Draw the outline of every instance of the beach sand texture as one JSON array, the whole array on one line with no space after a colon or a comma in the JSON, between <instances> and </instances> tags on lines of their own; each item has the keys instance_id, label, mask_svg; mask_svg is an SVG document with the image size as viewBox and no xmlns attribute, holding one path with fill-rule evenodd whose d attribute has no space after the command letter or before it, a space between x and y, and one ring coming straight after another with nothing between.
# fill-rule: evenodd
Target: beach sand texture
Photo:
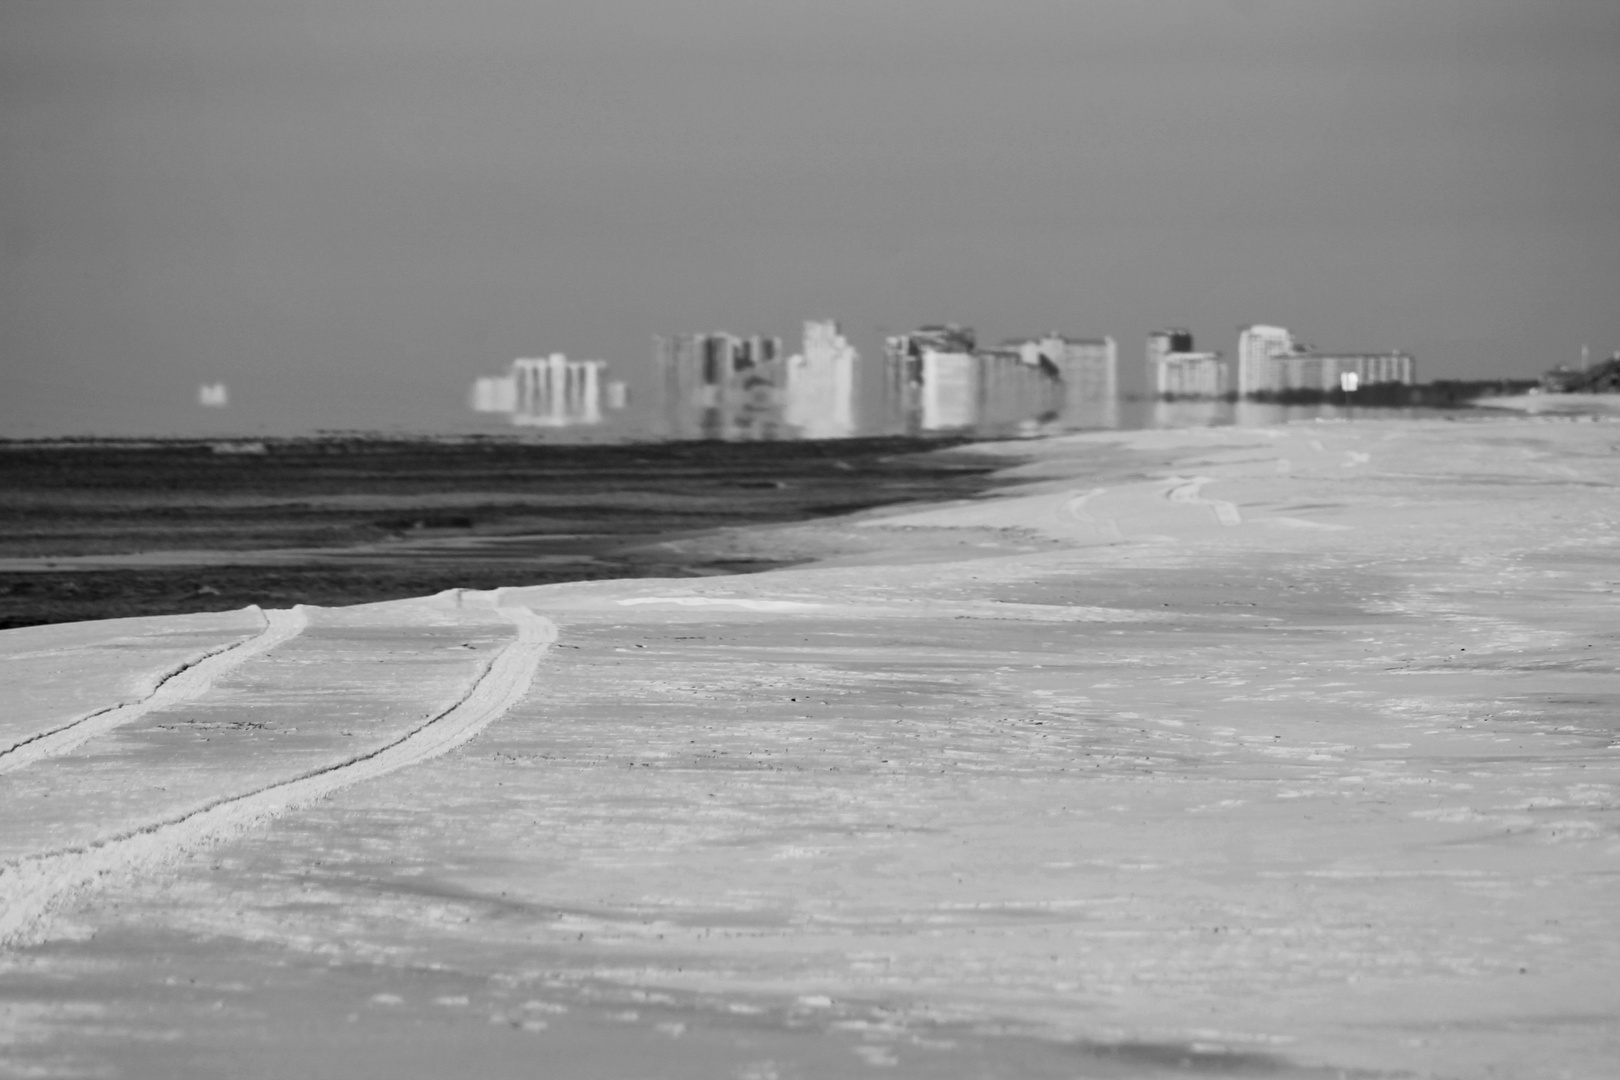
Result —
<instances>
[{"instance_id":1,"label":"beach sand texture","mask_svg":"<svg viewBox=\"0 0 1620 1080\"><path fill-rule=\"evenodd\" d=\"M977 1077L1301 1076L1608 1077L1620 1060L1620 424L1510 417L1085 434L977 448L1013 461L995 495L786 527L821 563L746 576L606 581L461 592L380 604L81 623L0 632L7 701L0 736L0 1076Z\"/></svg>"}]
</instances>

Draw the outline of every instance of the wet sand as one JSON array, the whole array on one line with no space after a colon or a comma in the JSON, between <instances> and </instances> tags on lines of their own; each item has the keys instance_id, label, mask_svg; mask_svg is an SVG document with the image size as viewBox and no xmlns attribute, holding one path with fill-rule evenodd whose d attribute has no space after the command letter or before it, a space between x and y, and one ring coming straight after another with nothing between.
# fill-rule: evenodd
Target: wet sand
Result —
<instances>
[{"instance_id":1,"label":"wet sand","mask_svg":"<svg viewBox=\"0 0 1620 1080\"><path fill-rule=\"evenodd\" d=\"M984 490L991 466L966 450L937 452L961 440L889 438L813 441L631 445L542 444L509 440L412 441L334 437L223 443L189 441L70 444L0 442L0 628L94 619L233 610L246 605L351 604L424 595L450 588L482 588L623 577L704 575L766 569L791 561L771 552L740 559L669 541L731 527L803 520L881 505L965 495Z\"/></svg>"},{"instance_id":2,"label":"wet sand","mask_svg":"<svg viewBox=\"0 0 1620 1080\"><path fill-rule=\"evenodd\" d=\"M817 563L747 576L583 582L337 608L30 628L0 633L0 653L29 675L0 735L0 761L37 748L0 778L0 1067L28 1075L218 1076L1312 1076L1605 1077L1620 1051L1620 818L1616 589L1620 428L1611 423L1507 419L1488 422L1384 422L1097 434L976 449L1012 462L994 495L689 540L734 552L791 550Z\"/></svg>"}]
</instances>

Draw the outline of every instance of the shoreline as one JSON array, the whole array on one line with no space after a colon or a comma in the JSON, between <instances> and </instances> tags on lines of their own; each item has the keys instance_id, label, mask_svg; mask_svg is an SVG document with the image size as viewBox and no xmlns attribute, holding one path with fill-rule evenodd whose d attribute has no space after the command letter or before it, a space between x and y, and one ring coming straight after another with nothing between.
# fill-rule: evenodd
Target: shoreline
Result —
<instances>
[{"instance_id":1,"label":"shoreline","mask_svg":"<svg viewBox=\"0 0 1620 1080\"><path fill-rule=\"evenodd\" d=\"M975 448L1006 465L989 495L736 532L732 541L827 552L817 563L747 575L575 582L302 611L303 624L174 705L149 709L81 744L7 773L0 881L40 913L0 960L33 1024L0 1053L18 1072L68 1060L87 1073L116 1060L138 1077L208 1073L207 1061L238 1061L247 1077L380 1065L396 1076L443 1074L445 1051L484 1077L529 1076L538 1055L583 1074L742 1075L768 1061L780 1074L831 1077L879 1067L898 1077L1102 1076L1603 1075L1620 1031L1620 926L1610 888L1620 855L1613 567L1620 558L1620 473L1608 425L1513 417L1485 423L1397 421L1089 434ZM112 700L135 678L266 633L238 614L28 628L0 635L21 694L0 725L0 747ZM459 748L242 822L225 814L217 831L196 810L343 770L392 746L414 747L473 702L478 734ZM108 872L77 886L60 854L108 850ZM495 667L524 650L536 663L526 692ZM556 630L542 654L520 627L531 616Z\"/></svg>"},{"instance_id":2,"label":"shoreline","mask_svg":"<svg viewBox=\"0 0 1620 1080\"><path fill-rule=\"evenodd\" d=\"M703 553L687 539L738 525L800 521L873 507L984 491L998 462L978 460L963 441L888 438L797 443L563 447L481 441L451 443L300 441L275 444L267 455L214 455L203 442L158 446L134 455L107 445L67 454L47 449L9 458L3 487L10 533L0 548L0 627L299 603L361 603L431 594L441 590L618 577L724 573L783 563L761 552L744 561Z\"/></svg>"}]
</instances>

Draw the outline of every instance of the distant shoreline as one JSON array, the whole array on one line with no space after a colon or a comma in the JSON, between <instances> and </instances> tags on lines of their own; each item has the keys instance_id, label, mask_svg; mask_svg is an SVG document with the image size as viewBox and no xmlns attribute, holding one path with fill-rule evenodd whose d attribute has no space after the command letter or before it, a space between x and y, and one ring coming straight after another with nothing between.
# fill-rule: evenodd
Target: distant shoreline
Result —
<instances>
[{"instance_id":1,"label":"distant shoreline","mask_svg":"<svg viewBox=\"0 0 1620 1080\"><path fill-rule=\"evenodd\" d=\"M1538 393L1498 398L1482 399L1476 403L1479 407L1534 414L1575 415L1620 415L1620 394Z\"/></svg>"}]
</instances>

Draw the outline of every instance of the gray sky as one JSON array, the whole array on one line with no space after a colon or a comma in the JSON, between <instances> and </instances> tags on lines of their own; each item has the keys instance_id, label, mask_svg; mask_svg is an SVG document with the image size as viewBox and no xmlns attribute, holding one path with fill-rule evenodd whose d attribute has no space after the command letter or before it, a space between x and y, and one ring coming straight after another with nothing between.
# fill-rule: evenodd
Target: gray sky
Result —
<instances>
[{"instance_id":1,"label":"gray sky","mask_svg":"<svg viewBox=\"0 0 1620 1080\"><path fill-rule=\"evenodd\" d=\"M804 317L836 316L863 352L876 351L881 331L946 319L974 324L985 339L1046 330L1117 337L1134 386L1147 330L1188 324L1202 346L1232 351L1240 323L1279 322L1318 347L1411 349L1423 378L1520 375L1620 346L1620 12L1615 0L769 0L311 0L7 0L0 4L0 434L457 424L468 380L547 351L602 358L633 379L649 365L651 334L718 328L796 335ZM229 382L234 407L206 415L194 403L197 382Z\"/></svg>"}]
</instances>

